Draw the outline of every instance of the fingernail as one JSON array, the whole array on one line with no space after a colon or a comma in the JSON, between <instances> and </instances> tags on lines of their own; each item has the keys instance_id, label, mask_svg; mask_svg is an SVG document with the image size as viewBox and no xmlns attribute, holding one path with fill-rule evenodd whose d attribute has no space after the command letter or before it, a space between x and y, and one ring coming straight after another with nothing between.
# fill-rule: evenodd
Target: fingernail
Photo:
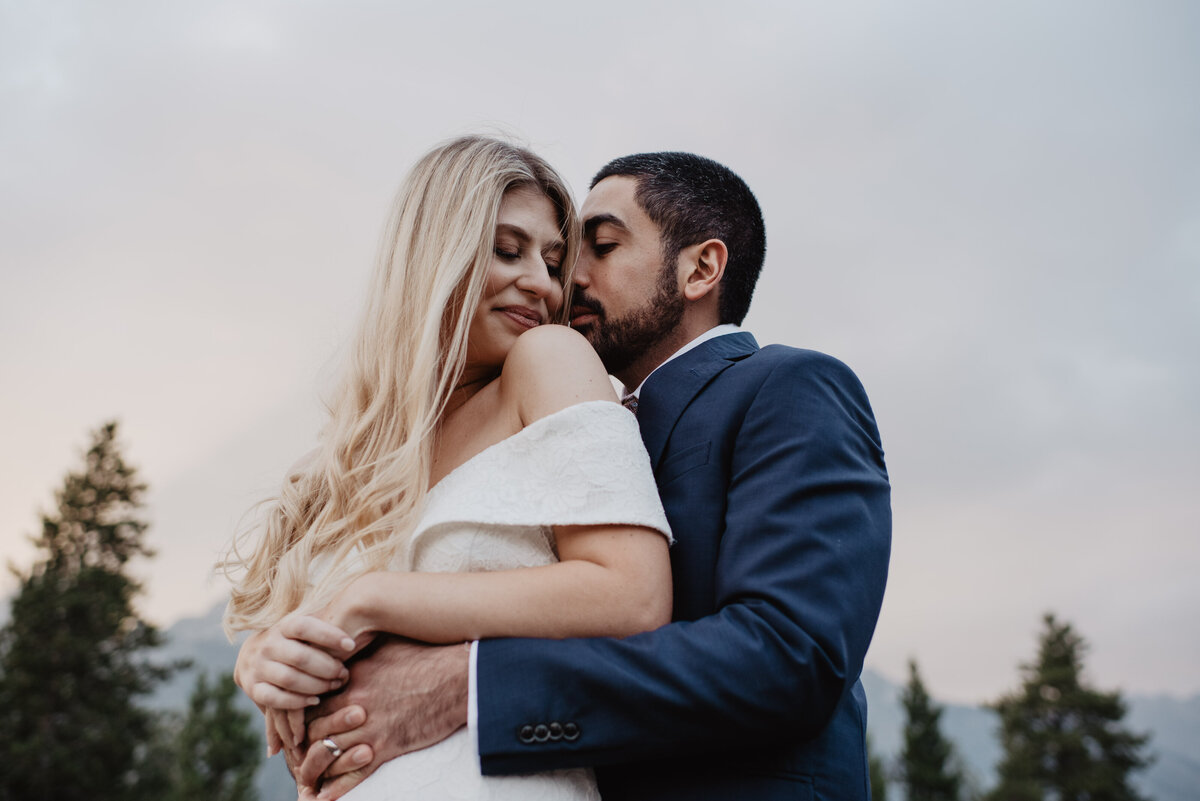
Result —
<instances>
[{"instance_id":1,"label":"fingernail","mask_svg":"<svg viewBox=\"0 0 1200 801\"><path fill-rule=\"evenodd\" d=\"M338 678L343 681L349 678L349 671L344 667L340 671Z\"/></svg>"},{"instance_id":2,"label":"fingernail","mask_svg":"<svg viewBox=\"0 0 1200 801\"><path fill-rule=\"evenodd\" d=\"M355 645L355 641L352 639L347 637L342 640L341 643L343 649L348 651L353 649Z\"/></svg>"},{"instance_id":3,"label":"fingernail","mask_svg":"<svg viewBox=\"0 0 1200 801\"><path fill-rule=\"evenodd\" d=\"M316 696L310 696L307 700L307 705L311 706L319 703L320 699Z\"/></svg>"},{"instance_id":4,"label":"fingernail","mask_svg":"<svg viewBox=\"0 0 1200 801\"><path fill-rule=\"evenodd\" d=\"M365 717L364 713L360 710L355 709L346 714L346 721L348 725L353 726L361 725Z\"/></svg>"}]
</instances>

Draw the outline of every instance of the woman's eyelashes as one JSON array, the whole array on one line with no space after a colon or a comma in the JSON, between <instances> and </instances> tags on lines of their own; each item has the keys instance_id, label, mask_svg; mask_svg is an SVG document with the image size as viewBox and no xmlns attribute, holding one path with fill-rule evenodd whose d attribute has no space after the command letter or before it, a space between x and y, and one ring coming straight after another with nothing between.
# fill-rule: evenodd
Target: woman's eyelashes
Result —
<instances>
[{"instance_id":1,"label":"woman's eyelashes","mask_svg":"<svg viewBox=\"0 0 1200 801\"><path fill-rule=\"evenodd\" d=\"M496 257L508 263L518 263L525 254L525 249L519 246L515 247L498 244L494 250ZM540 257L548 274L557 280L562 278L562 268L557 255L550 255Z\"/></svg>"}]
</instances>

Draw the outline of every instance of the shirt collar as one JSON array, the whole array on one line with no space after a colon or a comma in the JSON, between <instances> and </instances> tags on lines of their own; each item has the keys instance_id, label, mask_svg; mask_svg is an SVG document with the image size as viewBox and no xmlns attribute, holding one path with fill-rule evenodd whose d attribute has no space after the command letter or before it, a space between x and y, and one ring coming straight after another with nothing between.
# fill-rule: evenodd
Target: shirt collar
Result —
<instances>
[{"instance_id":1,"label":"shirt collar","mask_svg":"<svg viewBox=\"0 0 1200 801\"><path fill-rule=\"evenodd\" d=\"M640 398L640 392L646 381L655 372L666 364L711 339L725 335L740 332L741 328L736 324L729 323L718 325L701 334L680 348L660 364L631 392L622 390L622 400L631 397Z\"/></svg>"}]
</instances>

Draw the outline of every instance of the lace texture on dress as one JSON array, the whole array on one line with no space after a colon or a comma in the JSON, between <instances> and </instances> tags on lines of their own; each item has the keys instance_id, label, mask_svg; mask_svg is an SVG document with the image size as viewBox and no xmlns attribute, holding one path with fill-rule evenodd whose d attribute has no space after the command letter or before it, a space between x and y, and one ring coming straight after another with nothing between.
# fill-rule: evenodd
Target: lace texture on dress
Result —
<instances>
[{"instance_id":1,"label":"lace texture on dress","mask_svg":"<svg viewBox=\"0 0 1200 801\"><path fill-rule=\"evenodd\" d=\"M650 527L672 539L635 417L614 402L598 401L574 405L536 421L514 435L482 451L442 479L427 495L425 512L397 569L430 572L488 571L550 564L557 560L552 525L624 524ZM599 797L591 770L582 768L521 776L481 777L474 732L463 730L441 743L386 763L345 797L349 801L418 801L425 799L464 801L596 801Z\"/></svg>"}]
</instances>

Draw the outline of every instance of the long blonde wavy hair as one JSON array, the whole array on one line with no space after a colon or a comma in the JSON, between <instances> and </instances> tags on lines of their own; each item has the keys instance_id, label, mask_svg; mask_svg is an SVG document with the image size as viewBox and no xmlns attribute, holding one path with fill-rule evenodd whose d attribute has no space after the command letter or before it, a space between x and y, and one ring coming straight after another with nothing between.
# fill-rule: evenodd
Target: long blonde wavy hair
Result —
<instances>
[{"instance_id":1,"label":"long blonde wavy hair","mask_svg":"<svg viewBox=\"0 0 1200 801\"><path fill-rule=\"evenodd\" d=\"M567 244L562 281L569 294L570 278L580 247L578 218L565 182L545 161L526 149L492 138L469 136L452 140L427 153L410 171L395 200L350 358L329 405L330 417L316 450L286 476L278 497L266 501L258 523L238 536L219 566L234 584L224 623L227 632L268 627L293 610L315 611L358 574L406 562L410 536L420 517L429 482L434 434L464 370L470 321L481 299L494 252L497 217L504 194L515 187L538 186L556 207L561 234ZM570 310L567 297L555 322L565 322Z\"/></svg>"}]
</instances>

